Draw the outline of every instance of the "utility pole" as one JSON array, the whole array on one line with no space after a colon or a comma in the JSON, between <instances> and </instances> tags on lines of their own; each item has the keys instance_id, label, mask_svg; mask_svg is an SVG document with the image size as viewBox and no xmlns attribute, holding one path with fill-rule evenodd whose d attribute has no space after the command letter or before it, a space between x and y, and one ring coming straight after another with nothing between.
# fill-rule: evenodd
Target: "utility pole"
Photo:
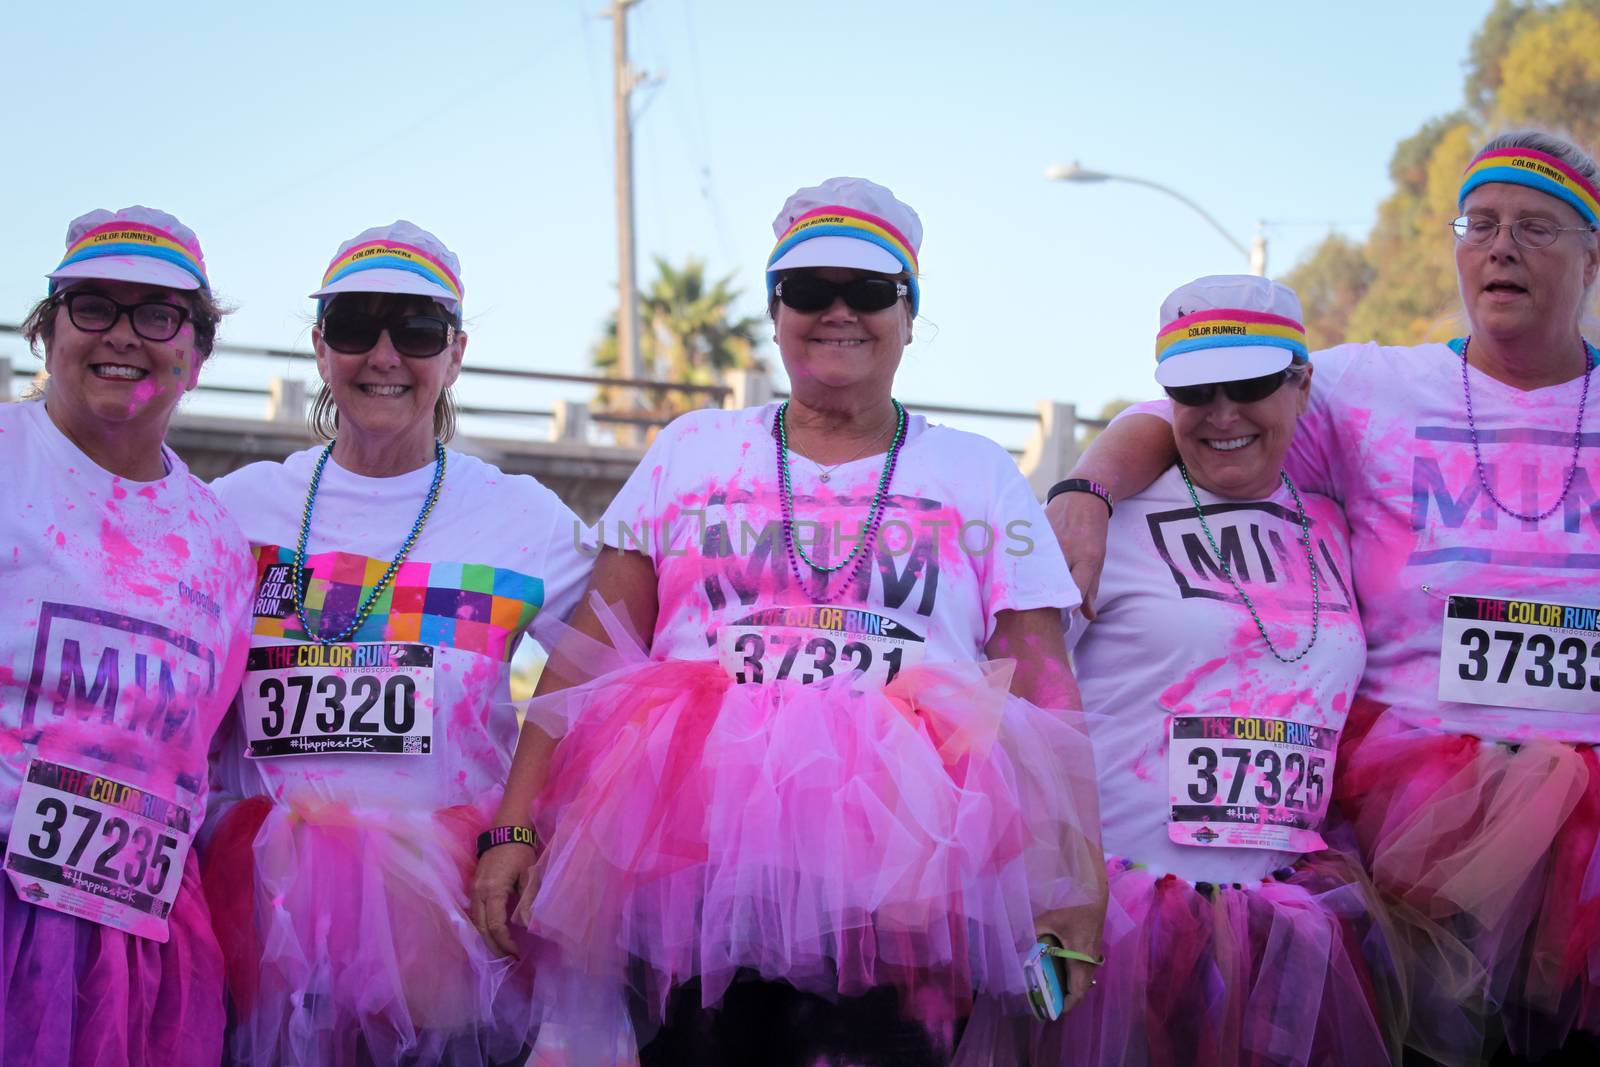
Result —
<instances>
[{"instance_id":1,"label":"utility pole","mask_svg":"<svg viewBox=\"0 0 1600 1067\"><path fill-rule=\"evenodd\" d=\"M618 245L618 296L617 329L620 375L628 380L642 378L639 344L640 329L636 281L633 190L632 131L631 95L644 77L630 65L627 47L627 12L641 0L613 0L604 15L613 21L613 52L615 139L615 173ZM631 388L623 388L620 392L624 411L637 409L637 392ZM638 428L624 426L618 437L630 444L639 441Z\"/></svg>"}]
</instances>

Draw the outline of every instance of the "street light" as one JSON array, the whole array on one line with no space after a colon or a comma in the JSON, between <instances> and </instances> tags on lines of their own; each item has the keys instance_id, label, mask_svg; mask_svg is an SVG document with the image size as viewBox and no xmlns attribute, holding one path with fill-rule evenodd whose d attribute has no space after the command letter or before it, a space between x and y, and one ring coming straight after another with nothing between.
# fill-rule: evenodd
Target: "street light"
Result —
<instances>
[{"instance_id":1,"label":"street light","mask_svg":"<svg viewBox=\"0 0 1600 1067\"><path fill-rule=\"evenodd\" d=\"M1249 262L1250 274L1265 276L1267 253L1266 239L1260 222L1256 234L1248 248L1238 240L1214 217L1197 203L1172 188L1150 180L1129 176L1106 173L1086 168L1075 161L1069 164L1057 164L1049 166L1046 171L1047 180L1081 183L1099 183L1109 181L1117 181L1143 186L1163 193L1181 202L1197 213Z\"/></svg>"}]
</instances>

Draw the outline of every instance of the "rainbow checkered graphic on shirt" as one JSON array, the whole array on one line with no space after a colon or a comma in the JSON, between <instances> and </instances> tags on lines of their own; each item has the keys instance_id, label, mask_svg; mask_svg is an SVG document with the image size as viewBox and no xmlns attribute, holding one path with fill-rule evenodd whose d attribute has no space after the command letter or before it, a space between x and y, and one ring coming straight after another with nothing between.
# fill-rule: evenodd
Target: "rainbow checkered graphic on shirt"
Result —
<instances>
[{"instance_id":1,"label":"rainbow checkered graphic on shirt","mask_svg":"<svg viewBox=\"0 0 1600 1067\"><path fill-rule=\"evenodd\" d=\"M1519 184L1553 196L1569 204L1592 226L1600 226L1600 189L1563 161L1549 154L1526 148L1504 148L1482 152L1467 166L1458 198L1458 209L1463 206L1468 195L1479 186L1491 182Z\"/></svg>"},{"instance_id":2,"label":"rainbow checkered graphic on shirt","mask_svg":"<svg viewBox=\"0 0 1600 1067\"><path fill-rule=\"evenodd\" d=\"M545 586L541 579L489 565L453 562L405 562L375 604L371 615L348 642L417 642L509 660L519 638L542 607ZM336 631L349 621L386 570L389 562L351 553L329 552L311 556L306 605L309 620L320 632ZM310 640L295 611L288 575L295 554L292 547L265 545L256 547L259 592L253 631L258 635L295 640Z\"/></svg>"}]
</instances>

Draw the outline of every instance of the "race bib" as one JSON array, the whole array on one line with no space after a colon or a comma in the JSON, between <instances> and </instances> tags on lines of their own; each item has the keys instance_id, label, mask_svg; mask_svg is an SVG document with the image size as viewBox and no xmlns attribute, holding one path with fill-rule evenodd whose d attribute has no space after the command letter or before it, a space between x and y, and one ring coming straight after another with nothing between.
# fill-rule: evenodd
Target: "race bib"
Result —
<instances>
[{"instance_id":1,"label":"race bib","mask_svg":"<svg viewBox=\"0 0 1600 1067\"><path fill-rule=\"evenodd\" d=\"M1169 756L1170 839L1179 845L1255 848L1289 852L1313 852L1326 847L1319 831L1329 804L1338 731L1285 719L1226 716L1191 716L1172 719Z\"/></svg>"},{"instance_id":2,"label":"race bib","mask_svg":"<svg viewBox=\"0 0 1600 1067\"><path fill-rule=\"evenodd\" d=\"M321 645L301 643L251 648L241 696L250 758L319 754L429 755L433 741L434 647L421 644L383 643Z\"/></svg>"},{"instance_id":3,"label":"race bib","mask_svg":"<svg viewBox=\"0 0 1600 1067\"><path fill-rule=\"evenodd\" d=\"M808 685L839 675L854 674L862 686L887 686L902 670L921 662L925 649L924 638L894 620L870 612L829 606L767 608L721 628L718 635L719 659L736 682L758 684L786 679Z\"/></svg>"},{"instance_id":4,"label":"race bib","mask_svg":"<svg viewBox=\"0 0 1600 1067\"><path fill-rule=\"evenodd\" d=\"M168 918L181 885L183 866L192 842L193 816L190 808L142 789L98 774L36 757L30 761L17 803L3 865L17 895L25 901L162 943L168 940Z\"/></svg>"},{"instance_id":5,"label":"race bib","mask_svg":"<svg viewBox=\"0 0 1600 1067\"><path fill-rule=\"evenodd\" d=\"M1524 600L1453 595L1448 598L1443 627L1438 693L1441 699L1493 706L1564 712L1600 712L1600 608L1568 606Z\"/></svg>"}]
</instances>

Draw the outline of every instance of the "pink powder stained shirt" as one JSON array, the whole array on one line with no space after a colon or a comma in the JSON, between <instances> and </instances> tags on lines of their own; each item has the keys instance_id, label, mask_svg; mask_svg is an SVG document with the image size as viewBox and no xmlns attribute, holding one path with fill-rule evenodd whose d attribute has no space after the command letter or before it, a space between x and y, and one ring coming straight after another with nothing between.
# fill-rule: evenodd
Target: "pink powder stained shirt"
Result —
<instances>
[{"instance_id":1,"label":"pink powder stained shirt","mask_svg":"<svg viewBox=\"0 0 1600 1067\"><path fill-rule=\"evenodd\" d=\"M1041 509L1009 454L987 438L932 424L912 414L886 499L882 526L859 579L845 584L855 560L824 585L802 559L797 581L784 543L779 478L773 430L777 404L734 411L702 411L683 416L663 430L588 540L644 553L656 567L660 606L651 654L657 658L718 659L718 632L765 609L835 607L871 614L923 649L926 662L970 662L981 658L999 610L1074 609L1081 601ZM860 543L886 456L866 456L827 471L795 452L789 453L797 539L814 562L837 565ZM799 667L811 668L810 652Z\"/></svg>"},{"instance_id":2,"label":"pink powder stained shirt","mask_svg":"<svg viewBox=\"0 0 1600 1067\"><path fill-rule=\"evenodd\" d=\"M252 464L217 481L215 488L242 522L255 556L251 659L233 721L219 757L219 777L231 797L267 796L276 802L428 810L470 804L492 812L508 772L520 725L509 687L513 654L527 634L538 639L571 611L588 579L593 557L579 550L579 519L550 490L529 476L510 475L472 456L449 449L439 498L410 553L362 626L332 653L311 642L294 601L292 565L312 473L321 448L291 454L283 463ZM307 550L312 577L307 596L318 632L338 632L356 613L412 529L434 476L434 464L395 477L371 478L349 472L330 459L321 478ZM397 709L392 692L399 673L417 680L411 711L427 711L432 724L410 732L411 750L380 754L335 747L393 734L384 723ZM294 729L297 696L308 685L311 693L298 732ZM355 733L357 714L372 734ZM309 743L289 749L297 733Z\"/></svg>"},{"instance_id":3,"label":"pink powder stained shirt","mask_svg":"<svg viewBox=\"0 0 1600 1067\"><path fill-rule=\"evenodd\" d=\"M169 474L155 482L129 481L99 467L55 427L42 400L0 405L0 455L8 472L6 492L0 495L0 552L4 555L5 596L0 642L0 837L9 833L28 761L35 756L95 772L191 808L198 827L207 788L207 752L240 677L246 649L253 568L244 536L214 495L168 450Z\"/></svg>"},{"instance_id":4,"label":"pink powder stained shirt","mask_svg":"<svg viewBox=\"0 0 1600 1067\"><path fill-rule=\"evenodd\" d=\"M1485 491L1475 462L1457 342L1403 347L1366 343L1344 345L1315 353L1311 398L1285 465L1302 488L1326 493L1343 503L1351 528L1355 587L1370 650L1360 695L1390 707L1411 725L1508 742L1536 738L1580 742L1600 742L1600 691L1588 713L1440 700L1439 685L1446 599L1452 595L1530 600L1584 608L1600 608L1600 371L1591 371L1586 415L1569 492L1552 514L1527 522L1500 511ZM1469 367L1474 417L1485 477L1503 502L1523 514L1537 514L1557 502L1572 462L1582 379L1524 392ZM1589 679L1600 675L1600 644L1591 632L1583 658ZM1159 400L1127 410L1170 418L1169 402ZM1567 669L1570 657L1562 655L1555 669Z\"/></svg>"},{"instance_id":5,"label":"pink powder stained shirt","mask_svg":"<svg viewBox=\"0 0 1600 1067\"><path fill-rule=\"evenodd\" d=\"M1347 532L1343 515L1334 501L1302 491L1318 569L1319 622L1312 652L1290 665L1272 657L1239 593L1225 576L1176 466L1137 496L1119 502L1109 525L1107 562L1099 585L1098 616L1076 640L1074 658L1089 720L1101 790L1102 833L1106 853L1194 881L1251 882L1293 862L1297 853L1268 849L1179 844L1169 837L1170 729L1174 716L1287 720L1337 733L1342 728L1366 658L1362 632L1353 603ZM1311 643L1313 594L1298 513L1291 494L1281 486L1269 499L1240 502L1197 490L1211 535L1282 655L1292 657ZM1332 789L1331 738L1326 739L1323 793ZM1269 795L1305 787L1288 774ZM1226 792L1231 762L1223 760L1216 771ZM1240 793L1247 802L1256 795L1256 778Z\"/></svg>"}]
</instances>

